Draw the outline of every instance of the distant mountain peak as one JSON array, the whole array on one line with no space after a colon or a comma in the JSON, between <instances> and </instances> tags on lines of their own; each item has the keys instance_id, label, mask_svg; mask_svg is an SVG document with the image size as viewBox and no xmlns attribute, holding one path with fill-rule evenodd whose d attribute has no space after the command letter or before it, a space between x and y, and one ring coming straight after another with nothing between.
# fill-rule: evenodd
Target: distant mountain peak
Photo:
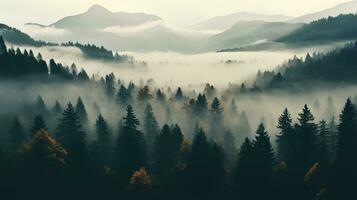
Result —
<instances>
[{"instance_id":1,"label":"distant mountain peak","mask_svg":"<svg viewBox=\"0 0 357 200\"><path fill-rule=\"evenodd\" d=\"M110 13L110 11L106 8L98 4L96 4L92 5L88 10L87 13L101 13L105 12Z\"/></svg>"}]
</instances>

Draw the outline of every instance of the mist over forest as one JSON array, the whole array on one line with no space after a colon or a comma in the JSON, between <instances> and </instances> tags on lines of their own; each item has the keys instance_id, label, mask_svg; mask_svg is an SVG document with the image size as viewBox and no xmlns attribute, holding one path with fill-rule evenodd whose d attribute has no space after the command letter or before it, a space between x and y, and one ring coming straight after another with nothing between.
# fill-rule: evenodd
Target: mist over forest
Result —
<instances>
[{"instance_id":1,"label":"mist over forest","mask_svg":"<svg viewBox=\"0 0 357 200\"><path fill-rule=\"evenodd\" d=\"M7 199L228 199L256 200L265 199L320 200L355 199L357 158L357 34L356 30L357 8L353 9L357 1L338 4L334 7L297 17L240 12L210 18L197 24L188 24L184 29L169 25L161 16L142 12L117 12L99 5L93 5L85 12L66 16L48 25L35 22L24 22L22 26L0 23L0 197Z\"/></svg>"}]
</instances>

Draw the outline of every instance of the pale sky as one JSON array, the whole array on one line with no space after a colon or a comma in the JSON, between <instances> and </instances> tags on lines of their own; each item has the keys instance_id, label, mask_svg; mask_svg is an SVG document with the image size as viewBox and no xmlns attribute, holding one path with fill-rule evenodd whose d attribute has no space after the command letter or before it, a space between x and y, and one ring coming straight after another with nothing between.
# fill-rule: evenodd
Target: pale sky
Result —
<instances>
[{"instance_id":1,"label":"pale sky","mask_svg":"<svg viewBox=\"0 0 357 200\"><path fill-rule=\"evenodd\" d=\"M56 0L0 0L0 23L6 23L9 25L14 26L29 22L37 22L43 24L50 24L60 19L65 16L77 14L84 12L93 4L100 4L112 11L143 12L157 15L165 20L169 24L177 26L184 26L191 25L214 16L220 15L224 15L242 11L251 12L261 14L280 14L293 16L297 16L312 12L319 11L336 5L343 2L352 1L350 0Z\"/></svg>"}]
</instances>

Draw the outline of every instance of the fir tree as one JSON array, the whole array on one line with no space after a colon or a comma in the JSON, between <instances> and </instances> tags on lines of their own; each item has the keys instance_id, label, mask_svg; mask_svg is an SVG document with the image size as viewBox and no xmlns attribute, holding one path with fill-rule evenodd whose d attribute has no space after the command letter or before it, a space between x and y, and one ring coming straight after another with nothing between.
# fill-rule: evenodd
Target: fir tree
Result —
<instances>
[{"instance_id":1,"label":"fir tree","mask_svg":"<svg viewBox=\"0 0 357 200\"><path fill-rule=\"evenodd\" d=\"M317 161L317 152L318 148L317 139L317 125L312 121L314 121L314 117L311 112L309 108L305 105L301 113L299 113L299 123L297 126L298 135L299 141L299 155L297 159L301 159L300 162L301 166L301 170L306 171Z\"/></svg>"},{"instance_id":2,"label":"fir tree","mask_svg":"<svg viewBox=\"0 0 357 200\"><path fill-rule=\"evenodd\" d=\"M131 176L134 172L142 167L147 165L146 154L145 138L143 134L136 128L140 124L134 113L133 108L129 105L127 108L127 115L123 118L124 120L119 137L117 142L116 151L114 162L119 177L121 181L121 186L124 187L128 184Z\"/></svg>"},{"instance_id":3,"label":"fir tree","mask_svg":"<svg viewBox=\"0 0 357 200\"><path fill-rule=\"evenodd\" d=\"M158 123L153 112L152 106L149 102L146 106L144 116L144 132L146 136L147 145L148 151L149 156L152 157L154 150L155 141L160 132Z\"/></svg>"},{"instance_id":4,"label":"fir tree","mask_svg":"<svg viewBox=\"0 0 357 200\"><path fill-rule=\"evenodd\" d=\"M86 124L88 121L88 117L86 109L82 100L80 96L77 101L77 103L75 109L75 110L79 117L80 121L82 124Z\"/></svg>"},{"instance_id":5,"label":"fir tree","mask_svg":"<svg viewBox=\"0 0 357 200\"><path fill-rule=\"evenodd\" d=\"M21 143L25 141L26 137L25 132L23 126L20 121L18 117L15 117L11 125L8 137L8 142L7 144L9 148L9 151L14 153L15 152L17 151L21 144Z\"/></svg>"},{"instance_id":6,"label":"fir tree","mask_svg":"<svg viewBox=\"0 0 357 200\"><path fill-rule=\"evenodd\" d=\"M111 160L110 161L112 154L112 140L111 132L109 126L101 114L100 114L97 119L96 121L95 128L97 139L92 146L92 153L94 157L96 165L100 167L104 167L105 165L109 165Z\"/></svg>"},{"instance_id":7,"label":"fir tree","mask_svg":"<svg viewBox=\"0 0 357 200\"><path fill-rule=\"evenodd\" d=\"M87 154L86 143L85 139L86 135L82 128L80 120L78 115L71 103L68 103L67 108L63 111L62 116L59 123L57 127L57 132L56 136L57 140L61 143L68 152L68 161L71 166L75 171L84 169L82 167L86 165Z\"/></svg>"},{"instance_id":8,"label":"fir tree","mask_svg":"<svg viewBox=\"0 0 357 200\"><path fill-rule=\"evenodd\" d=\"M46 131L49 129L46 126L46 124L42 116L41 115L37 115L34 119L33 126L32 124L31 131L31 136L35 135L40 129L44 129L42 130Z\"/></svg>"},{"instance_id":9,"label":"fir tree","mask_svg":"<svg viewBox=\"0 0 357 200\"><path fill-rule=\"evenodd\" d=\"M277 128L280 129L279 133L277 136L277 153L278 159L286 162L291 165L294 160L294 154L296 150L297 140L296 136L293 129L291 116L287 108L283 111L283 114L279 117L278 124Z\"/></svg>"}]
</instances>

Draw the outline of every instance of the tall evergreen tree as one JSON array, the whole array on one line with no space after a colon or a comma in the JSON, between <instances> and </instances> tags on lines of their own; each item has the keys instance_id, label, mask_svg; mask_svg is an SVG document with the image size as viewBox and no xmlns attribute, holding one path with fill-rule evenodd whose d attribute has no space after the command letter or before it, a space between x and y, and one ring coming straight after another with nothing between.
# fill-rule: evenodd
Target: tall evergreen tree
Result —
<instances>
[{"instance_id":1,"label":"tall evergreen tree","mask_svg":"<svg viewBox=\"0 0 357 200\"><path fill-rule=\"evenodd\" d=\"M144 116L144 132L146 136L147 146L148 153L150 158L152 158L154 150L155 142L160 131L159 128L159 126L154 114L153 109L150 103L149 102L146 106Z\"/></svg>"},{"instance_id":2,"label":"tall evergreen tree","mask_svg":"<svg viewBox=\"0 0 357 200\"><path fill-rule=\"evenodd\" d=\"M181 100L183 99L183 93L181 87L178 87L177 91L175 95L175 99L180 101Z\"/></svg>"},{"instance_id":3,"label":"tall evergreen tree","mask_svg":"<svg viewBox=\"0 0 357 200\"><path fill-rule=\"evenodd\" d=\"M18 117L15 117L13 121L12 122L9 132L7 146L8 144L9 151L13 153L17 151L21 144L21 143L25 141L26 137L26 135L23 126L20 121Z\"/></svg>"},{"instance_id":4,"label":"tall evergreen tree","mask_svg":"<svg viewBox=\"0 0 357 200\"><path fill-rule=\"evenodd\" d=\"M138 125L140 124L134 113L133 108L129 105L127 108L127 115L123 118L124 120L119 137L117 143L115 156L114 161L115 167L117 171L118 175L120 179L120 183L122 187L126 187L132 174L139 169L147 165L146 154L146 149L145 138L143 134L137 129Z\"/></svg>"},{"instance_id":5,"label":"tall evergreen tree","mask_svg":"<svg viewBox=\"0 0 357 200\"><path fill-rule=\"evenodd\" d=\"M79 117L80 121L82 124L86 124L88 121L88 115L86 109L82 100L80 96L77 101L77 103L75 109L75 110Z\"/></svg>"},{"instance_id":6,"label":"tall evergreen tree","mask_svg":"<svg viewBox=\"0 0 357 200\"><path fill-rule=\"evenodd\" d=\"M183 136L180 129L177 125L171 128L165 124L160 134L157 139L155 150L156 171L161 186L169 187L173 184L174 176L176 172L176 168L179 160L179 155L183 141Z\"/></svg>"},{"instance_id":7,"label":"tall evergreen tree","mask_svg":"<svg viewBox=\"0 0 357 200\"><path fill-rule=\"evenodd\" d=\"M295 158L294 154L296 150L297 142L297 138L293 129L291 116L287 108L283 111L283 114L279 117L278 124L277 128L280 130L278 135L277 136L277 155L279 160L285 161L288 165L293 164Z\"/></svg>"},{"instance_id":8,"label":"tall evergreen tree","mask_svg":"<svg viewBox=\"0 0 357 200\"><path fill-rule=\"evenodd\" d=\"M2 35L0 35L0 57L2 55L6 55L7 53L7 47L6 46Z\"/></svg>"},{"instance_id":9,"label":"tall evergreen tree","mask_svg":"<svg viewBox=\"0 0 357 200\"><path fill-rule=\"evenodd\" d=\"M37 115L34 119L33 126L32 124L31 131L31 136L35 135L40 129L44 129L42 130L46 131L49 129L46 126L46 124L42 116L41 115Z\"/></svg>"},{"instance_id":10,"label":"tall evergreen tree","mask_svg":"<svg viewBox=\"0 0 357 200\"><path fill-rule=\"evenodd\" d=\"M121 85L118 91L116 98L117 103L121 105L125 106L129 103L130 97L128 92L124 85Z\"/></svg>"},{"instance_id":11,"label":"tall evergreen tree","mask_svg":"<svg viewBox=\"0 0 357 200\"><path fill-rule=\"evenodd\" d=\"M329 165L331 161L330 157L330 153L329 149L330 145L330 132L328 129L327 121L323 120L319 122L318 129L318 158L320 162L320 164L327 165Z\"/></svg>"},{"instance_id":12,"label":"tall evergreen tree","mask_svg":"<svg viewBox=\"0 0 357 200\"><path fill-rule=\"evenodd\" d=\"M317 152L318 148L317 139L317 126L314 122L314 117L311 112L307 105L305 105L301 113L299 113L299 118L298 116L299 124L297 125L297 129L299 141L299 155L297 159L302 159L298 162L300 162L302 171L305 172L311 167L314 165L317 160Z\"/></svg>"},{"instance_id":13,"label":"tall evergreen tree","mask_svg":"<svg viewBox=\"0 0 357 200\"><path fill-rule=\"evenodd\" d=\"M83 170L82 166L86 166L87 157L86 140L85 142L86 135L82 128L80 120L78 115L71 103L68 103L67 108L63 111L62 116L59 123L57 127L56 136L57 140L61 143L68 152L68 161L70 166L76 171Z\"/></svg>"},{"instance_id":14,"label":"tall evergreen tree","mask_svg":"<svg viewBox=\"0 0 357 200\"><path fill-rule=\"evenodd\" d=\"M97 138L95 142L93 143L92 148L92 152L95 162L98 167L104 167L105 165L109 165L112 157L113 148L112 145L112 137L111 133L110 128L106 121L100 113L96 121L95 128Z\"/></svg>"},{"instance_id":15,"label":"tall evergreen tree","mask_svg":"<svg viewBox=\"0 0 357 200\"><path fill-rule=\"evenodd\" d=\"M260 124L256 132L255 140L253 143L253 151L254 155L253 166L254 173L252 178L256 181L256 187L260 188L260 192L252 195L252 199L260 199L264 197L268 198L272 198L272 190L271 186L272 182L272 173L273 167L275 163L275 158L272 146L270 142L270 138L263 124Z\"/></svg>"},{"instance_id":16,"label":"tall evergreen tree","mask_svg":"<svg viewBox=\"0 0 357 200\"><path fill-rule=\"evenodd\" d=\"M333 185L334 186L335 194L337 198L348 198L355 194L356 188L354 182L357 175L356 169L357 167L357 159L355 153L357 150L357 116L355 107L352 103L350 99L348 99L344 106L344 107L340 116L340 123L338 127L339 138L338 143L337 155L336 164L336 178Z\"/></svg>"},{"instance_id":17,"label":"tall evergreen tree","mask_svg":"<svg viewBox=\"0 0 357 200\"><path fill-rule=\"evenodd\" d=\"M236 167L235 171L234 171L232 183L233 187L234 195L238 195L243 199L249 199L254 191L255 189L255 180L252 179L253 169L254 157L253 144L247 137L244 142L242 144L240 150Z\"/></svg>"},{"instance_id":18,"label":"tall evergreen tree","mask_svg":"<svg viewBox=\"0 0 357 200\"><path fill-rule=\"evenodd\" d=\"M52 114L54 114L56 116L60 115L61 113L62 115L63 109L61 105L57 99L54 106L52 109Z\"/></svg>"}]
</instances>

